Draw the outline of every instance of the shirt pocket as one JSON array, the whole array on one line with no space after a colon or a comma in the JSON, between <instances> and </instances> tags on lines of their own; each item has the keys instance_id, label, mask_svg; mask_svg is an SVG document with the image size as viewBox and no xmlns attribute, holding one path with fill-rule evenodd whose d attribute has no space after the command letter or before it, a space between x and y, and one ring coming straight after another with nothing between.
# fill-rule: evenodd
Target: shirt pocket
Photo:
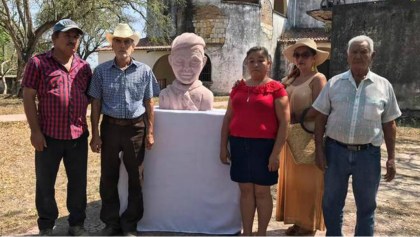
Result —
<instances>
[{"instance_id":1,"label":"shirt pocket","mask_svg":"<svg viewBox=\"0 0 420 237\"><path fill-rule=\"evenodd\" d=\"M381 116L384 110L384 102L380 100L371 99L367 99L365 104L364 111L364 119L369 120L381 121Z\"/></svg>"},{"instance_id":2,"label":"shirt pocket","mask_svg":"<svg viewBox=\"0 0 420 237\"><path fill-rule=\"evenodd\" d=\"M128 90L130 94L131 99L135 101L139 101L143 99L145 88L144 84L140 82L133 82L129 84Z\"/></svg>"},{"instance_id":3,"label":"shirt pocket","mask_svg":"<svg viewBox=\"0 0 420 237\"><path fill-rule=\"evenodd\" d=\"M46 79L45 81L47 90L49 91L53 91L56 90L62 86L63 82L62 74L58 71L49 71L45 73L45 77Z\"/></svg>"}]
</instances>

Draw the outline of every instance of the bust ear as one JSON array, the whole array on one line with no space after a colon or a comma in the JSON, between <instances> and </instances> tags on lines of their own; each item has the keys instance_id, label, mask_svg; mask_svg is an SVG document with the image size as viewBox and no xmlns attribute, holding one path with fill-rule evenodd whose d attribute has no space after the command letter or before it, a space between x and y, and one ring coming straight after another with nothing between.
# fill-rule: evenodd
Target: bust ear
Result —
<instances>
[{"instance_id":1,"label":"bust ear","mask_svg":"<svg viewBox=\"0 0 420 237\"><path fill-rule=\"evenodd\" d=\"M202 70L206 64L207 60L207 57L205 56L203 56L203 59Z\"/></svg>"}]
</instances>

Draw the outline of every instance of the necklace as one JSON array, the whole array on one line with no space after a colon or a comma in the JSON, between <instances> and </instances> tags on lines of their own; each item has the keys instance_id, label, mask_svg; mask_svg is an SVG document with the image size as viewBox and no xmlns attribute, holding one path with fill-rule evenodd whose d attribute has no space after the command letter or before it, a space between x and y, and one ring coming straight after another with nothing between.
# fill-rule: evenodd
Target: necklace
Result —
<instances>
[{"instance_id":1,"label":"necklace","mask_svg":"<svg viewBox=\"0 0 420 237\"><path fill-rule=\"evenodd\" d=\"M250 92L251 88L253 89L261 85L265 84L268 80L269 79L265 78L261 81L254 84L256 85L247 85L247 89L248 89L247 93L247 97L246 102L248 103L250 99Z\"/></svg>"}]
</instances>

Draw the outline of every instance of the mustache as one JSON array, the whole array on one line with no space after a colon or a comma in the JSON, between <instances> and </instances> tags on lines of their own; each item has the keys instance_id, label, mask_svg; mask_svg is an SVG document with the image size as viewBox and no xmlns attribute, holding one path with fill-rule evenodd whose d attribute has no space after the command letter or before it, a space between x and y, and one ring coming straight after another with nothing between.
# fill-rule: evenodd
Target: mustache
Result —
<instances>
[{"instance_id":1,"label":"mustache","mask_svg":"<svg viewBox=\"0 0 420 237\"><path fill-rule=\"evenodd\" d=\"M68 43L67 46L70 46L75 47L77 45L74 43Z\"/></svg>"}]
</instances>

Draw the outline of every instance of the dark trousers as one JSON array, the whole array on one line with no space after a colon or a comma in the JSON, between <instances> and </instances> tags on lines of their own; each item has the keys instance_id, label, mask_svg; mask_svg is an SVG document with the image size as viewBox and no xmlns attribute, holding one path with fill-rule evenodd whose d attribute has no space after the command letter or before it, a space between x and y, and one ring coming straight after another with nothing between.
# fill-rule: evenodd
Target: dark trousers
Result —
<instances>
[{"instance_id":1,"label":"dark trousers","mask_svg":"<svg viewBox=\"0 0 420 237\"><path fill-rule=\"evenodd\" d=\"M79 138L72 140L59 140L48 137L46 137L47 146L42 152L38 151L35 152L36 189L36 206L38 214L38 226L40 230L54 227L58 214L57 204L55 198L55 191L54 187L61 160L63 160L68 180L67 191L67 207L70 214L68 220L70 226L80 225L83 226L86 216L85 212L86 208L87 161L88 145L87 141L88 135L88 131Z\"/></svg>"},{"instance_id":2,"label":"dark trousers","mask_svg":"<svg viewBox=\"0 0 420 237\"><path fill-rule=\"evenodd\" d=\"M101 125L101 137L102 141L101 156L101 168L100 191L102 202L102 206L100 214L100 218L106 225L116 229L121 229L125 232L136 231L137 227L137 222L143 217L143 200L139 168L144 159L145 147L144 143L145 125L143 118L134 124L124 125L119 125L112 123L105 116ZM128 174L128 204L127 209L119 216L120 205L118 191L119 171L120 163L119 154L123 150L123 161Z\"/></svg>"}]
</instances>

